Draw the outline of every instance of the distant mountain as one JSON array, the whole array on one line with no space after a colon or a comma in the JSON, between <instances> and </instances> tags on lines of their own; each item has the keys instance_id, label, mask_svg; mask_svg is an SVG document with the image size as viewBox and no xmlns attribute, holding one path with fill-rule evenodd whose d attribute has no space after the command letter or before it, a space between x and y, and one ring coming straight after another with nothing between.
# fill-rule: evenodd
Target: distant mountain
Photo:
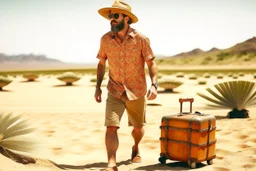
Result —
<instances>
[{"instance_id":1,"label":"distant mountain","mask_svg":"<svg viewBox=\"0 0 256 171\"><path fill-rule=\"evenodd\" d=\"M228 50L234 54L240 54L251 53L255 53L256 51L256 37L254 37L252 38L245 41L246 42L239 43L229 49Z\"/></svg>"},{"instance_id":2,"label":"distant mountain","mask_svg":"<svg viewBox=\"0 0 256 171\"><path fill-rule=\"evenodd\" d=\"M21 63L28 62L48 62L61 63L61 61L56 59L49 58L44 55L25 54L13 55L8 55L1 53L0 54L0 63L13 62L17 62Z\"/></svg>"},{"instance_id":3,"label":"distant mountain","mask_svg":"<svg viewBox=\"0 0 256 171\"><path fill-rule=\"evenodd\" d=\"M51 58L49 58L44 55L25 54L15 55L8 55L1 53L0 54L0 74L2 70L3 71L12 71L16 70L20 71L31 70L36 70L63 69L72 69L91 68L96 66L95 64L79 63L71 63L63 62L59 60Z\"/></svg>"},{"instance_id":4,"label":"distant mountain","mask_svg":"<svg viewBox=\"0 0 256 171\"><path fill-rule=\"evenodd\" d=\"M186 57L194 55L198 55L204 53L204 51L198 48L195 49L191 51L187 52L185 52L181 53L174 56L172 57Z\"/></svg>"},{"instance_id":5,"label":"distant mountain","mask_svg":"<svg viewBox=\"0 0 256 171\"><path fill-rule=\"evenodd\" d=\"M214 47L214 48L211 49L207 52L216 52L220 51L220 49Z\"/></svg>"},{"instance_id":6,"label":"distant mountain","mask_svg":"<svg viewBox=\"0 0 256 171\"><path fill-rule=\"evenodd\" d=\"M243 64L247 65L256 64L256 37L252 37L252 38L245 41L237 44L229 48L225 49L221 49L215 48L215 47L208 51L204 51L198 48L194 49L191 51L180 53L176 55L161 58L157 58L157 60L158 64L169 65L169 64L176 65L220 65L224 64L222 65L239 64Z\"/></svg>"}]
</instances>

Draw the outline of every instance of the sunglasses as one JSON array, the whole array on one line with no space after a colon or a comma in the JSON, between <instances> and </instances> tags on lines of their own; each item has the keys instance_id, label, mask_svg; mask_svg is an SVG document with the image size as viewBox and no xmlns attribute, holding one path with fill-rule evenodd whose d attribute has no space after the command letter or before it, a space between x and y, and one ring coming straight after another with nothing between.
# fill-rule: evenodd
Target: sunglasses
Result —
<instances>
[{"instance_id":1,"label":"sunglasses","mask_svg":"<svg viewBox=\"0 0 256 171\"><path fill-rule=\"evenodd\" d=\"M117 13L112 14L114 13L108 15L109 20L110 19L115 18L113 19L118 19L120 15Z\"/></svg>"}]
</instances>

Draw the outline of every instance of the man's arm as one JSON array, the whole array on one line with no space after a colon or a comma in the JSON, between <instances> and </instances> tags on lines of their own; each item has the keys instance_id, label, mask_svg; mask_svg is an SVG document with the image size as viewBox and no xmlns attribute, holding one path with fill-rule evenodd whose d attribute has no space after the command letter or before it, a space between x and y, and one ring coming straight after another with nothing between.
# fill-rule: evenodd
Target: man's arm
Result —
<instances>
[{"instance_id":1,"label":"man's arm","mask_svg":"<svg viewBox=\"0 0 256 171\"><path fill-rule=\"evenodd\" d=\"M148 92L147 95L148 100L152 100L156 98L157 96L157 87L156 85L152 85L156 83L157 83L158 77L158 70L156 62L152 59L147 61L146 62L148 67L149 73L149 75L151 79L152 84Z\"/></svg>"},{"instance_id":2,"label":"man's arm","mask_svg":"<svg viewBox=\"0 0 256 171\"><path fill-rule=\"evenodd\" d=\"M102 93L101 86L105 73L106 63L106 59L100 58L100 60L97 66L97 78L96 87L95 94L94 96L96 101L100 103L102 100L101 95Z\"/></svg>"}]
</instances>

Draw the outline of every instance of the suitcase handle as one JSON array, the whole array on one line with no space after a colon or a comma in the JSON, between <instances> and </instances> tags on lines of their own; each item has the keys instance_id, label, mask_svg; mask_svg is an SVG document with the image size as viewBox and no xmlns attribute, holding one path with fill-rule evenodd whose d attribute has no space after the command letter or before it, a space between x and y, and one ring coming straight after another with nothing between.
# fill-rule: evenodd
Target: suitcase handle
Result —
<instances>
[{"instance_id":1,"label":"suitcase handle","mask_svg":"<svg viewBox=\"0 0 256 171\"><path fill-rule=\"evenodd\" d=\"M192 113L192 103L194 102L194 98L181 98L179 99L180 105L180 115L182 115L182 108L183 102L190 102L190 113Z\"/></svg>"}]
</instances>

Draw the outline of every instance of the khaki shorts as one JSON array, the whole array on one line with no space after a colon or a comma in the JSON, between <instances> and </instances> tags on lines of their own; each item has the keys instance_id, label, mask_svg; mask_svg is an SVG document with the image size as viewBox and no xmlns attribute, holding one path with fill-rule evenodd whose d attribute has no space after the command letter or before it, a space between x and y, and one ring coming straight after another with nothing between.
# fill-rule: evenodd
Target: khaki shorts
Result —
<instances>
[{"instance_id":1,"label":"khaki shorts","mask_svg":"<svg viewBox=\"0 0 256 171\"><path fill-rule=\"evenodd\" d=\"M105 121L105 126L115 126L119 127L122 116L126 108L126 111L128 115L129 122L129 126L140 127L144 125L144 123L146 123L145 119L146 99L145 97L135 100L128 100L128 99L125 92L121 97L121 99L119 99L109 93L106 102Z\"/></svg>"}]
</instances>

